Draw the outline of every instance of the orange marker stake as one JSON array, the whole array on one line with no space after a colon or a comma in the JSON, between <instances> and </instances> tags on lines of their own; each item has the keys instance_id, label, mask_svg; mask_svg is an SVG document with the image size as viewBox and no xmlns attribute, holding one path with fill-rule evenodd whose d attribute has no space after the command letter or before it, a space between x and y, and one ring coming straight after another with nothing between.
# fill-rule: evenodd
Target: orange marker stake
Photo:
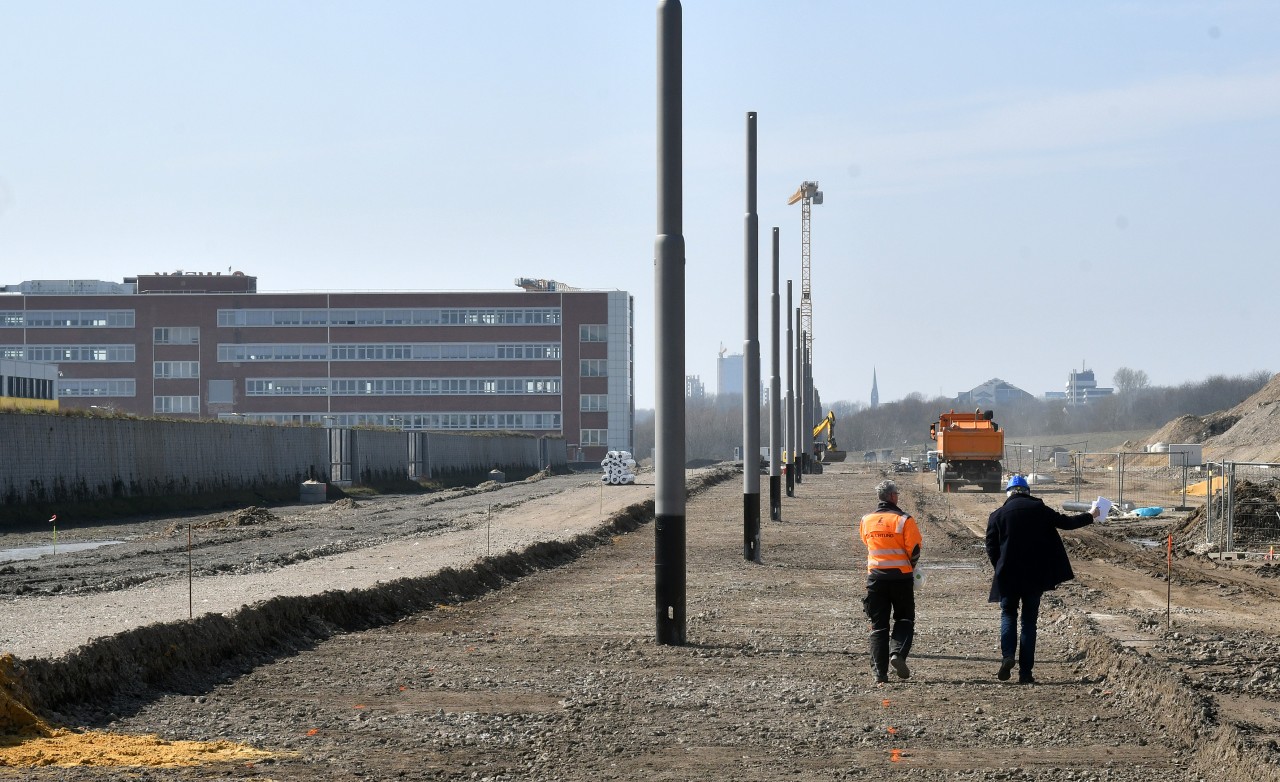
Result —
<instances>
[{"instance_id":1,"label":"orange marker stake","mask_svg":"<svg viewBox=\"0 0 1280 782\"><path fill-rule=\"evenodd\" d=\"M902 749L891 749L890 762L900 762L902 758Z\"/></svg>"},{"instance_id":2,"label":"orange marker stake","mask_svg":"<svg viewBox=\"0 0 1280 782\"><path fill-rule=\"evenodd\" d=\"M886 708L890 706L890 700L886 699L885 699L883 700L882 701L882 706Z\"/></svg>"}]
</instances>

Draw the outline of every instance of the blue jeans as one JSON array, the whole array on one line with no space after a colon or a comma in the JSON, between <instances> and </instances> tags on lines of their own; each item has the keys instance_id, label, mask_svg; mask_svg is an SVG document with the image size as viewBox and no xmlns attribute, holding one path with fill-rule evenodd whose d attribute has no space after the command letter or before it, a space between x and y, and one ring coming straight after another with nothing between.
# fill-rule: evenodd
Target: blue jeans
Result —
<instances>
[{"instance_id":1,"label":"blue jeans","mask_svg":"<svg viewBox=\"0 0 1280 782\"><path fill-rule=\"evenodd\" d=\"M1004 597L1000 599L1001 617L1000 639L1002 658L1013 658L1020 647L1018 658L1020 679L1031 677L1034 664L1038 616L1042 593L1032 593L1018 597ZM1018 624L1019 602L1022 610L1021 633L1018 632Z\"/></svg>"}]
</instances>

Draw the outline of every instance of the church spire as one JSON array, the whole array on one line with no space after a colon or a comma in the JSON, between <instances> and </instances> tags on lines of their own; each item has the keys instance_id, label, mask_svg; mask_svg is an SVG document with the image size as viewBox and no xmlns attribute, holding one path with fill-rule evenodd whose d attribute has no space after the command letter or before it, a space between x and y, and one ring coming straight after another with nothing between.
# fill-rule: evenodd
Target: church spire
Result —
<instances>
[{"instance_id":1,"label":"church spire","mask_svg":"<svg viewBox=\"0 0 1280 782\"><path fill-rule=\"evenodd\" d=\"M870 409L877 409L879 401L879 396L877 378L875 369L873 366L873 383L870 396Z\"/></svg>"}]
</instances>

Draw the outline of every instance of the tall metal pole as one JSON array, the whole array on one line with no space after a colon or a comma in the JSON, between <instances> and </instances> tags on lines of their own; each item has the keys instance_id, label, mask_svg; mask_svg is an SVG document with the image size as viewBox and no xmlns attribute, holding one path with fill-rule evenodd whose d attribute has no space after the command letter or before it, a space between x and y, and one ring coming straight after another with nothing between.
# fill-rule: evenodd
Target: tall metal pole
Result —
<instances>
[{"instance_id":1,"label":"tall metal pole","mask_svg":"<svg viewBox=\"0 0 1280 782\"><path fill-rule=\"evenodd\" d=\"M796 451L796 428L797 416L795 410L795 400L793 376L794 368L794 359L793 352L794 338L790 314L793 308L792 301L792 280L787 280L787 287L787 362L787 385L786 408L787 415L786 436L788 459L786 478L786 493L788 497L794 497L796 477L793 464Z\"/></svg>"},{"instance_id":2,"label":"tall metal pole","mask_svg":"<svg viewBox=\"0 0 1280 782\"><path fill-rule=\"evenodd\" d=\"M818 468L814 466L813 457L809 452L813 450L813 423L814 419L813 400L813 355L809 352L810 340L813 336L808 330L800 334L800 341L803 345L804 381L804 407L800 407L804 414L804 424L800 430L800 438L804 440L804 454L805 472L817 472ZM801 306L801 312L805 307Z\"/></svg>"},{"instance_id":3,"label":"tall metal pole","mask_svg":"<svg viewBox=\"0 0 1280 782\"><path fill-rule=\"evenodd\" d=\"M757 204L757 178L756 161L757 155L756 112L747 112L747 159L745 233L745 334L743 354L743 412L744 544L743 555L746 560L758 562L760 558L760 398L760 354L758 334L759 250Z\"/></svg>"},{"instance_id":4,"label":"tall metal pole","mask_svg":"<svg viewBox=\"0 0 1280 782\"><path fill-rule=\"evenodd\" d=\"M806 440L804 429L804 334L800 328L802 315L801 309L797 307L795 311L796 335L795 355L796 359L796 386L795 423L795 449L793 453L793 468L797 484L803 483L804 462L805 458Z\"/></svg>"},{"instance_id":5,"label":"tall metal pole","mask_svg":"<svg viewBox=\"0 0 1280 782\"><path fill-rule=\"evenodd\" d=\"M665 645L684 645L686 638L686 554L685 409L684 390L685 368L685 252L682 223L682 98L681 5L679 0L659 0L657 59L658 106L657 193L658 231L655 243L655 307L657 316L655 442L655 564L656 642Z\"/></svg>"},{"instance_id":6,"label":"tall metal pole","mask_svg":"<svg viewBox=\"0 0 1280 782\"><path fill-rule=\"evenodd\" d=\"M770 471L769 475L770 517L772 521L782 521L780 455L782 443L782 424L780 364L780 343L779 238L779 229L775 226L772 230L772 282L770 307L771 321L771 367L770 398Z\"/></svg>"}]
</instances>

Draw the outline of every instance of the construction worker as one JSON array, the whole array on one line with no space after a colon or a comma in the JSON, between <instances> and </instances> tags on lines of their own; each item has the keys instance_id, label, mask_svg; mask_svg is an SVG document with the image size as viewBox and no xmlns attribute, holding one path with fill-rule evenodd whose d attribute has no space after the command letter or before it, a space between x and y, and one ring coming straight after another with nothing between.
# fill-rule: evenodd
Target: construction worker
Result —
<instances>
[{"instance_id":1,"label":"construction worker","mask_svg":"<svg viewBox=\"0 0 1280 782\"><path fill-rule=\"evenodd\" d=\"M864 611L870 620L870 654L876 685L888 683L888 668L892 668L899 678L906 680L910 675L907 659L913 639L915 610L914 595L914 570L920 556L922 539L914 519L898 507L899 494L897 485L891 480L884 480L875 487L879 505L875 511L864 516L860 524L860 538L867 548L867 568L866 595L863 600Z\"/></svg>"},{"instance_id":2,"label":"construction worker","mask_svg":"<svg viewBox=\"0 0 1280 782\"><path fill-rule=\"evenodd\" d=\"M1034 665L1038 615L1042 593L1075 577L1058 530L1078 529L1092 523L1100 515L1096 503L1090 511L1069 515L1053 510L1031 494L1026 478L1015 473L1006 486L1007 499L1002 506L990 514L985 537L985 548L994 570L989 602L999 602L1001 609L1000 641L1002 658L996 677L1003 682L1009 679L1017 657L1020 684L1035 684L1032 670ZM1018 630L1019 606L1021 606L1021 634Z\"/></svg>"}]
</instances>

